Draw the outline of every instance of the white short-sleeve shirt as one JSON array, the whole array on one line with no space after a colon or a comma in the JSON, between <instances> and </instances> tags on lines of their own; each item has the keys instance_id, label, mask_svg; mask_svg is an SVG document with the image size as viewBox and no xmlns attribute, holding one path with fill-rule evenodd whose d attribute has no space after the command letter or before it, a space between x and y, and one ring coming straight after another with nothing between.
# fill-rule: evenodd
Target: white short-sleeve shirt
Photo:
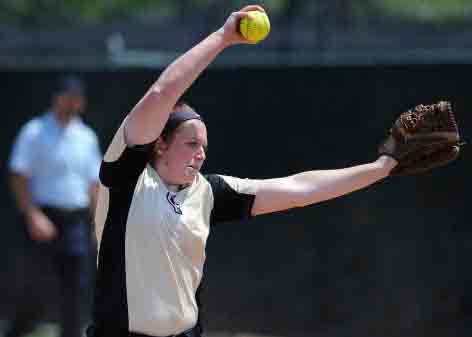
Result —
<instances>
[{"instance_id":1,"label":"white short-sleeve shirt","mask_svg":"<svg viewBox=\"0 0 472 337\"><path fill-rule=\"evenodd\" d=\"M30 185L33 201L40 205L71 209L89 207L89 189L91 184L98 182L98 175L102 157L97 137L93 130L82 122L80 118L76 117L65 127L60 125L53 113L49 112L26 123L21 129L14 143L9 162L9 170L14 173L20 174L30 178Z\"/></svg>"}]
</instances>

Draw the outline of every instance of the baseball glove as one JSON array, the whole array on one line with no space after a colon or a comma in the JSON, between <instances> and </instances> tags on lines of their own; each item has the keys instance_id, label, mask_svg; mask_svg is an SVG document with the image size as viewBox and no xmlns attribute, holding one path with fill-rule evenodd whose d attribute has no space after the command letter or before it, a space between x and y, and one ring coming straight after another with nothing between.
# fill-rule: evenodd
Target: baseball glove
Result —
<instances>
[{"instance_id":1,"label":"baseball glove","mask_svg":"<svg viewBox=\"0 0 472 337\"><path fill-rule=\"evenodd\" d=\"M379 155L389 155L398 161L398 165L389 173L392 175L409 175L418 174L447 164L458 158L461 143L457 124L454 117L450 102L442 101L437 104L427 105L419 105L412 109L402 113L395 122L387 138L379 147Z\"/></svg>"}]
</instances>

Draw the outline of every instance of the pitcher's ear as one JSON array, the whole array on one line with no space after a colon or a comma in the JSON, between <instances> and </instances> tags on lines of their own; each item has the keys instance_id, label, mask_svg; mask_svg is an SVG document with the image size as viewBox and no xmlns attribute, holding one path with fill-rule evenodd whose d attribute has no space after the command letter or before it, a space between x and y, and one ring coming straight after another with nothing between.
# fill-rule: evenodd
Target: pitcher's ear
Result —
<instances>
[{"instance_id":1,"label":"pitcher's ear","mask_svg":"<svg viewBox=\"0 0 472 337\"><path fill-rule=\"evenodd\" d=\"M159 137L156 142L155 146L155 150L154 150L159 156L163 154L168 147L168 143L162 138L164 137Z\"/></svg>"}]
</instances>

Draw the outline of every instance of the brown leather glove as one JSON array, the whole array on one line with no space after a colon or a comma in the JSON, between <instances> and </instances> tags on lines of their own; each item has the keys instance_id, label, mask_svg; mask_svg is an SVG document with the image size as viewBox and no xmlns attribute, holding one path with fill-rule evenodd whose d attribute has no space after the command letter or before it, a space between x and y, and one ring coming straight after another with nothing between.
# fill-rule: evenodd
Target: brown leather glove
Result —
<instances>
[{"instance_id":1,"label":"brown leather glove","mask_svg":"<svg viewBox=\"0 0 472 337\"><path fill-rule=\"evenodd\" d=\"M402 113L395 122L387 138L379 147L379 155L388 155L397 160L399 164L391 171L390 175L408 175L417 174L428 171L434 168L448 164L458 157L461 143L457 124L452 109L450 102L442 101L438 103L430 105L419 105L412 109Z\"/></svg>"}]
</instances>

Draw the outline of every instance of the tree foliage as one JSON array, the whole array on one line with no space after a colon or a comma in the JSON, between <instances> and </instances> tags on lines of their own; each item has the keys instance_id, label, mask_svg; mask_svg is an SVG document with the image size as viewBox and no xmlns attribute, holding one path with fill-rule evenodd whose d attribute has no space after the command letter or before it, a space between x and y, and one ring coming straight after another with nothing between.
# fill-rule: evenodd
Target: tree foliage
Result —
<instances>
[{"instance_id":1,"label":"tree foliage","mask_svg":"<svg viewBox=\"0 0 472 337\"><path fill-rule=\"evenodd\" d=\"M90 25L102 23L123 22L151 24L166 18L189 17L198 13L205 13L205 18L217 17L221 21L221 12L226 13L247 4L248 0L96 0L0 0L0 24L24 27L39 27L71 25ZM288 0L261 0L260 3L276 17L294 20L299 16L305 16L328 9L327 13L336 16L352 16L367 15L380 12L392 16L403 16L424 19L445 19L466 20L472 10L469 0L359 0L324 0L310 1Z\"/></svg>"}]
</instances>

